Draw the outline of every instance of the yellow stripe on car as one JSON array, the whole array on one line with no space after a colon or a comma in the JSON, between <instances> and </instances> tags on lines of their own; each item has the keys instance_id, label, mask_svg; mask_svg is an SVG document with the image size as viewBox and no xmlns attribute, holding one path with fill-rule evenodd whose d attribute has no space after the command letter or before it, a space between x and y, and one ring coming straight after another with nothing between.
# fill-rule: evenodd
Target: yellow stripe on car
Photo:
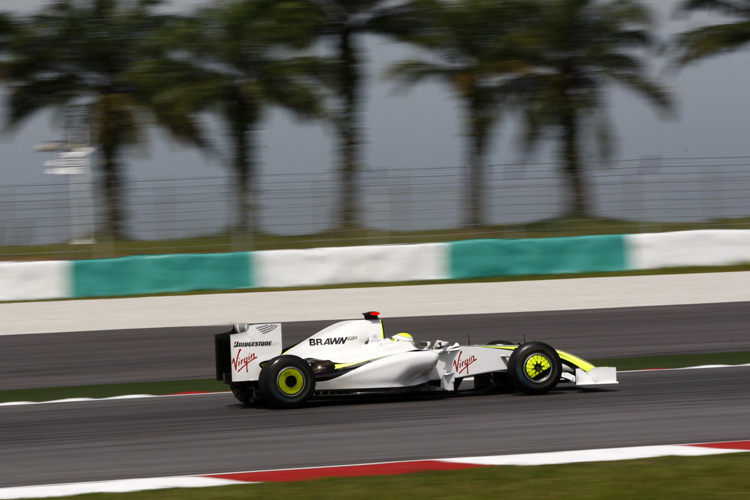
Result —
<instances>
[{"instance_id":1,"label":"yellow stripe on car","mask_svg":"<svg viewBox=\"0 0 750 500\"><path fill-rule=\"evenodd\" d=\"M362 364L379 359L380 359L387 356L387 355L383 356L380 356L373 358L368 359L349 363L338 363L334 365L335 370L346 368L357 365Z\"/></svg>"},{"instance_id":2,"label":"yellow stripe on car","mask_svg":"<svg viewBox=\"0 0 750 500\"><path fill-rule=\"evenodd\" d=\"M561 360L565 363L581 369L587 372L591 371L595 366L587 361L570 353L564 351L556 350ZM515 345L485 345L484 347L506 350L514 350L521 346Z\"/></svg>"},{"instance_id":3,"label":"yellow stripe on car","mask_svg":"<svg viewBox=\"0 0 750 500\"><path fill-rule=\"evenodd\" d=\"M557 350L557 352L562 362L581 369L586 372L591 371L595 366L584 359L563 351ZM385 356L379 356L377 357L368 359L349 363L343 363L335 364L335 369L348 368L352 366L365 363L384 357ZM480 347L512 351L520 347L519 345L485 345Z\"/></svg>"},{"instance_id":4,"label":"yellow stripe on car","mask_svg":"<svg viewBox=\"0 0 750 500\"><path fill-rule=\"evenodd\" d=\"M583 359L569 353L563 351L557 350L558 355L559 355L561 360L576 367L581 369L586 372L591 371L595 366L587 361Z\"/></svg>"}]
</instances>

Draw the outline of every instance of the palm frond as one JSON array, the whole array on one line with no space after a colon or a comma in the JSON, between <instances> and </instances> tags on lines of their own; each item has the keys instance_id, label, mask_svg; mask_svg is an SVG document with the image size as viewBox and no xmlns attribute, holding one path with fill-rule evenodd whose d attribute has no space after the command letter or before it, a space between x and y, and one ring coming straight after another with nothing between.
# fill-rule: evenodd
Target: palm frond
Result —
<instances>
[{"instance_id":1,"label":"palm frond","mask_svg":"<svg viewBox=\"0 0 750 500\"><path fill-rule=\"evenodd\" d=\"M684 66L714 55L731 52L741 49L750 42L750 21L743 22L715 25L700 28L682 33L676 36L671 46L674 56L675 63L679 66Z\"/></svg>"},{"instance_id":2,"label":"palm frond","mask_svg":"<svg viewBox=\"0 0 750 500\"><path fill-rule=\"evenodd\" d=\"M614 73L609 75L626 89L634 92L649 102L655 108L667 117L671 116L675 109L675 103L669 91L663 86L640 75L631 73Z\"/></svg>"},{"instance_id":3,"label":"palm frond","mask_svg":"<svg viewBox=\"0 0 750 500\"><path fill-rule=\"evenodd\" d=\"M429 62L418 60L404 60L392 65L386 72L386 77L395 80L400 84L407 88L427 80L449 81L453 81L460 70L452 66L434 64Z\"/></svg>"},{"instance_id":4,"label":"palm frond","mask_svg":"<svg viewBox=\"0 0 750 500\"><path fill-rule=\"evenodd\" d=\"M750 16L750 3L746 0L685 0L677 5L675 12L679 15L684 15L690 13L701 11L706 12L712 12L734 17L738 16L743 17Z\"/></svg>"},{"instance_id":5,"label":"palm frond","mask_svg":"<svg viewBox=\"0 0 750 500\"><path fill-rule=\"evenodd\" d=\"M15 82L9 85L9 92L6 98L6 117L4 127L7 132L12 132L22 123L39 112L49 107L63 106L80 95L78 78L73 75L62 75L57 77L40 80L31 80L23 82Z\"/></svg>"}]
</instances>

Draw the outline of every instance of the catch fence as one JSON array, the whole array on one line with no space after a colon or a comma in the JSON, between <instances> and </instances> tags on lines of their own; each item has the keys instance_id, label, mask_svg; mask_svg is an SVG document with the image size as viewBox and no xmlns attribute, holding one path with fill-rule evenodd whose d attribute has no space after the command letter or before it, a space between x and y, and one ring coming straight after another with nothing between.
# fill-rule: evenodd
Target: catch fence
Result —
<instances>
[{"instance_id":1,"label":"catch fence","mask_svg":"<svg viewBox=\"0 0 750 500\"><path fill-rule=\"evenodd\" d=\"M126 241L114 241L101 232L103 215L97 176L48 176L47 184L0 186L0 252L8 259L96 258L138 253L215 252L349 245L402 243L480 238L519 238L614 233L632 233L704 228L750 228L750 157L673 159L657 158L595 163L585 170L591 209L590 218L572 220L565 217L569 193L555 163L487 165L484 185L485 213L482 225L466 225L466 169L458 167L407 169L369 168L360 174L359 223L356 228L338 228L339 190L335 173L260 175L253 204L257 209L258 232L249 233L238 227L233 179L228 175L206 178L126 180L122 188Z\"/></svg>"}]
</instances>

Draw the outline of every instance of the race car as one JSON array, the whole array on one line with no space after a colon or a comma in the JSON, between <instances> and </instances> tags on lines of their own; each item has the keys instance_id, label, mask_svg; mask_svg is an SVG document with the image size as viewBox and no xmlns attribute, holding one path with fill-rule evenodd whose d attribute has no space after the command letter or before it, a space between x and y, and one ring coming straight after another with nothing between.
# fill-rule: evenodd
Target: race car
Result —
<instances>
[{"instance_id":1,"label":"race car","mask_svg":"<svg viewBox=\"0 0 750 500\"><path fill-rule=\"evenodd\" d=\"M441 341L416 343L410 334L401 332L386 338L379 311L363 312L364 318L338 322L289 347L282 347L282 323L235 324L230 331L215 335L216 379L228 383L236 399L246 405L261 400L276 408L291 408L303 406L311 397L390 392L434 391L455 392L464 379L473 378L475 392L492 392L510 389L531 395L546 394L562 382L574 383L577 387L617 383L616 369L612 367L596 367L579 357L556 349L542 342L532 341L521 344L507 341L494 341L484 345L462 345Z\"/></svg>"}]
</instances>

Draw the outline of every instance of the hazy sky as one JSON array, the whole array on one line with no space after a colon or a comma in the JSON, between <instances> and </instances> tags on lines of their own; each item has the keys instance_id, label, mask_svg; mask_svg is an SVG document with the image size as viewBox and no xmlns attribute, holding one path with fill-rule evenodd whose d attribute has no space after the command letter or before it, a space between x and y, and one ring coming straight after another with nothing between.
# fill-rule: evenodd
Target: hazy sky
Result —
<instances>
[{"instance_id":1,"label":"hazy sky","mask_svg":"<svg viewBox=\"0 0 750 500\"><path fill-rule=\"evenodd\" d=\"M750 106L747 96L750 85L750 48L744 52L714 58L676 73L664 73L661 80L671 88L678 103L677 119L663 120L641 100L621 91L613 92L610 113L617 144L614 157L619 159L736 156L750 156ZM407 54L403 46L380 38L367 38L367 44L371 84L367 89L365 124L366 142L364 160L369 168L398 168L460 165L462 158L462 145L456 104L446 89L436 84L417 86L407 92L395 92L393 84L382 80L382 69ZM319 123L300 125L283 112L276 112L268 121L261 137L263 172L326 172L332 168L333 137L329 130ZM0 138L0 185L27 184L43 184L54 181L42 173L42 162L50 158L49 154L33 153L32 148L38 142L61 138L61 132L53 129L50 114L42 114L27 123L14 135ZM128 159L128 177L132 179L194 177L218 175L225 173L219 158L207 158L195 151L183 149L167 140L162 133L154 132L146 155ZM499 127L491 159L493 163L511 162L520 159L511 122ZM662 32L672 32L699 25L698 17L680 21L670 20L674 0L657 0L649 3L658 7ZM0 11L25 12L39 8L44 2L37 0L0 0ZM201 3L194 0L172 1L176 9ZM655 69L662 70L664 63L657 60ZM541 154L537 160L548 160Z\"/></svg>"}]
</instances>

